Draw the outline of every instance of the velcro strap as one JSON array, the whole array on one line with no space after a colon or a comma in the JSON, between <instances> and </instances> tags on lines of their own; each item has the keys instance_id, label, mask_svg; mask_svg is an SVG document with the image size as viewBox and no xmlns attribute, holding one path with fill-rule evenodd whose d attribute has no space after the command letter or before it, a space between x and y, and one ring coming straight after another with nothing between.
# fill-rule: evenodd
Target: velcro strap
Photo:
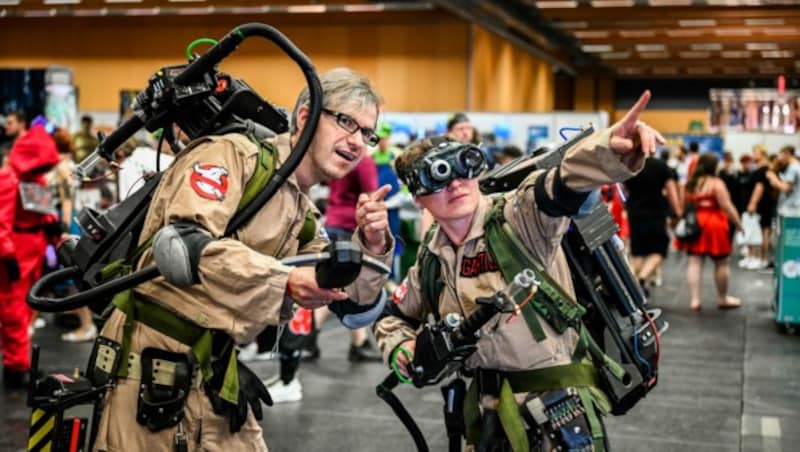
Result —
<instances>
[{"instance_id":1,"label":"velcro strap","mask_svg":"<svg viewBox=\"0 0 800 452\"><path fill-rule=\"evenodd\" d=\"M158 368L158 374L153 376L153 381L157 384L167 386L173 386L175 377L175 363L166 360L154 359L152 364ZM140 381L142 369L141 362L141 355L137 353L129 352L127 361L128 371L127 379ZM203 380L201 372L196 365L193 370L193 376L191 386L198 389L202 384Z\"/></svg>"},{"instance_id":2,"label":"velcro strap","mask_svg":"<svg viewBox=\"0 0 800 452\"><path fill-rule=\"evenodd\" d=\"M509 383L514 393L540 392L568 387L586 387L597 386L597 375L594 366L588 363L574 363L565 365L527 371L513 372L505 372L504 376Z\"/></svg>"}]
</instances>

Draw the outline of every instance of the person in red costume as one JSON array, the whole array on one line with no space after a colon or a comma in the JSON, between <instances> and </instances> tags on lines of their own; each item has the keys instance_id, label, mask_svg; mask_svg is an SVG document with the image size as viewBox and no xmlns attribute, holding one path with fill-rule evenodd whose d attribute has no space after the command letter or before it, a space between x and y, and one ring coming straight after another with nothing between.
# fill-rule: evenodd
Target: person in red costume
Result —
<instances>
[{"instance_id":1,"label":"person in red costume","mask_svg":"<svg viewBox=\"0 0 800 452\"><path fill-rule=\"evenodd\" d=\"M18 138L11 149L5 166L0 169L0 342L3 358L3 385L8 388L24 388L27 383L27 375L30 368L30 338L28 330L31 312L26 303L26 295L34 281L40 277L48 239L58 237L60 231L56 216L48 212L44 175L58 163L59 156L54 142L42 125L37 125Z\"/></svg>"}]
</instances>

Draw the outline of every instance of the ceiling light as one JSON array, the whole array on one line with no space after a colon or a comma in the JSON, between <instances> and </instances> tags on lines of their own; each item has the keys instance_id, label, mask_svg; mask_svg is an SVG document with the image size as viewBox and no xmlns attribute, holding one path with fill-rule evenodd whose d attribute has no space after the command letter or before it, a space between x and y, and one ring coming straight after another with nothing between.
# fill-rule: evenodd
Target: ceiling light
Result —
<instances>
[{"instance_id":1,"label":"ceiling light","mask_svg":"<svg viewBox=\"0 0 800 452\"><path fill-rule=\"evenodd\" d=\"M199 2L203 2L206 0L168 0L169 2L180 3Z\"/></svg>"},{"instance_id":2,"label":"ceiling light","mask_svg":"<svg viewBox=\"0 0 800 452\"><path fill-rule=\"evenodd\" d=\"M696 43L694 44L690 44L690 49L697 51L720 51L723 47L721 43Z\"/></svg>"},{"instance_id":3,"label":"ceiling light","mask_svg":"<svg viewBox=\"0 0 800 452\"><path fill-rule=\"evenodd\" d=\"M107 3L140 3L143 1L141 0L104 0L106 4Z\"/></svg>"},{"instance_id":4,"label":"ceiling light","mask_svg":"<svg viewBox=\"0 0 800 452\"><path fill-rule=\"evenodd\" d=\"M214 13L215 7L211 5L207 6L185 7L177 8L177 15L210 15Z\"/></svg>"},{"instance_id":5,"label":"ceiling light","mask_svg":"<svg viewBox=\"0 0 800 452\"><path fill-rule=\"evenodd\" d=\"M780 47L775 43L763 42L753 42L744 44L747 50L753 50L757 51L762 50L776 50Z\"/></svg>"},{"instance_id":6,"label":"ceiling light","mask_svg":"<svg viewBox=\"0 0 800 452\"><path fill-rule=\"evenodd\" d=\"M727 51L722 51L720 55L724 58L750 58L751 56L751 52L747 51L735 50L731 50Z\"/></svg>"},{"instance_id":7,"label":"ceiling light","mask_svg":"<svg viewBox=\"0 0 800 452\"><path fill-rule=\"evenodd\" d=\"M57 11L55 8L52 8L47 10L33 10L23 11L22 14L23 17L51 17L56 15Z\"/></svg>"},{"instance_id":8,"label":"ceiling light","mask_svg":"<svg viewBox=\"0 0 800 452\"><path fill-rule=\"evenodd\" d=\"M765 26L780 25L784 25L785 23L784 19L780 18L749 18L744 20L745 25L750 26Z\"/></svg>"},{"instance_id":9,"label":"ceiling light","mask_svg":"<svg viewBox=\"0 0 800 452\"><path fill-rule=\"evenodd\" d=\"M292 5L287 7L287 13L325 13L327 9L326 5Z\"/></svg>"},{"instance_id":10,"label":"ceiling light","mask_svg":"<svg viewBox=\"0 0 800 452\"><path fill-rule=\"evenodd\" d=\"M125 14L129 16L149 16L158 15L160 12L160 8L155 7L153 8L134 8L126 10Z\"/></svg>"},{"instance_id":11,"label":"ceiling light","mask_svg":"<svg viewBox=\"0 0 800 452\"><path fill-rule=\"evenodd\" d=\"M554 8L577 8L577 1L570 1L558 0L556 1L537 1L536 4L537 8L541 9Z\"/></svg>"},{"instance_id":12,"label":"ceiling light","mask_svg":"<svg viewBox=\"0 0 800 452\"><path fill-rule=\"evenodd\" d=\"M613 47L611 45L600 44L596 45L584 45L580 48L585 52L590 53L594 53L609 52L613 51Z\"/></svg>"},{"instance_id":13,"label":"ceiling light","mask_svg":"<svg viewBox=\"0 0 800 452\"><path fill-rule=\"evenodd\" d=\"M610 35L609 31L597 30L581 30L573 32L577 38L584 39L593 39L606 38Z\"/></svg>"},{"instance_id":14,"label":"ceiling light","mask_svg":"<svg viewBox=\"0 0 800 452\"><path fill-rule=\"evenodd\" d=\"M794 52L789 50L770 50L766 51L762 51L760 55L764 58L791 58L794 56Z\"/></svg>"},{"instance_id":15,"label":"ceiling light","mask_svg":"<svg viewBox=\"0 0 800 452\"><path fill-rule=\"evenodd\" d=\"M566 29L583 29L588 28L588 22L584 21L562 21L560 22L555 22L555 26L559 28Z\"/></svg>"},{"instance_id":16,"label":"ceiling light","mask_svg":"<svg viewBox=\"0 0 800 452\"><path fill-rule=\"evenodd\" d=\"M711 57L711 53L707 51L684 51L679 53L680 57L688 59L702 59L700 58L706 59Z\"/></svg>"},{"instance_id":17,"label":"ceiling light","mask_svg":"<svg viewBox=\"0 0 800 452\"><path fill-rule=\"evenodd\" d=\"M657 34L652 30L618 30L619 35L624 38L644 38L653 37Z\"/></svg>"},{"instance_id":18,"label":"ceiling light","mask_svg":"<svg viewBox=\"0 0 800 452\"><path fill-rule=\"evenodd\" d=\"M638 54L641 59L666 59L670 58L671 54L670 52L642 52Z\"/></svg>"},{"instance_id":19,"label":"ceiling light","mask_svg":"<svg viewBox=\"0 0 800 452\"><path fill-rule=\"evenodd\" d=\"M693 0L649 0L648 3L652 6L690 6Z\"/></svg>"},{"instance_id":20,"label":"ceiling light","mask_svg":"<svg viewBox=\"0 0 800 452\"><path fill-rule=\"evenodd\" d=\"M731 29L717 29L713 30L714 34L718 36L749 36L752 34L751 30L742 28L733 28Z\"/></svg>"},{"instance_id":21,"label":"ceiling light","mask_svg":"<svg viewBox=\"0 0 800 452\"><path fill-rule=\"evenodd\" d=\"M342 7L345 12L380 12L385 10L385 5L381 3L376 4L347 4Z\"/></svg>"},{"instance_id":22,"label":"ceiling light","mask_svg":"<svg viewBox=\"0 0 800 452\"><path fill-rule=\"evenodd\" d=\"M612 52L602 53L598 56L602 59L626 59L630 58L632 52L628 51L621 51L619 52Z\"/></svg>"},{"instance_id":23,"label":"ceiling light","mask_svg":"<svg viewBox=\"0 0 800 452\"><path fill-rule=\"evenodd\" d=\"M676 29L672 30L666 30L665 33L670 37L699 37L703 35L704 31L700 29Z\"/></svg>"},{"instance_id":24,"label":"ceiling light","mask_svg":"<svg viewBox=\"0 0 800 452\"><path fill-rule=\"evenodd\" d=\"M634 6L635 2L634 0L591 0L591 6L596 8L611 7L629 7Z\"/></svg>"},{"instance_id":25,"label":"ceiling light","mask_svg":"<svg viewBox=\"0 0 800 452\"><path fill-rule=\"evenodd\" d=\"M774 36L779 35L793 35L800 34L800 30L795 27L778 27L774 28L765 28L762 32L766 35Z\"/></svg>"},{"instance_id":26,"label":"ceiling light","mask_svg":"<svg viewBox=\"0 0 800 452\"><path fill-rule=\"evenodd\" d=\"M43 4L48 5L62 5L75 4L79 4L81 0L44 0Z\"/></svg>"},{"instance_id":27,"label":"ceiling light","mask_svg":"<svg viewBox=\"0 0 800 452\"><path fill-rule=\"evenodd\" d=\"M20 4L21 0L0 0L0 6L15 6Z\"/></svg>"},{"instance_id":28,"label":"ceiling light","mask_svg":"<svg viewBox=\"0 0 800 452\"><path fill-rule=\"evenodd\" d=\"M638 52L661 52L665 51L667 47L663 44L637 44L635 47Z\"/></svg>"},{"instance_id":29,"label":"ceiling light","mask_svg":"<svg viewBox=\"0 0 800 452\"><path fill-rule=\"evenodd\" d=\"M684 20L678 20L679 26L684 27L713 27L717 25L716 20L712 19L688 19Z\"/></svg>"}]
</instances>

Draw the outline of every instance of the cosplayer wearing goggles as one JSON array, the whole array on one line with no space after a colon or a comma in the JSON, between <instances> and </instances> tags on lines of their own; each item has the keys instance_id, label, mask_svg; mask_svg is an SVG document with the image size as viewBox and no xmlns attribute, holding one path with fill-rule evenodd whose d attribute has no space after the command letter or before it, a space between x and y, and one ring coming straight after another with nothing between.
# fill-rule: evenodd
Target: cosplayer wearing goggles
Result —
<instances>
[{"instance_id":1,"label":"cosplayer wearing goggles","mask_svg":"<svg viewBox=\"0 0 800 452\"><path fill-rule=\"evenodd\" d=\"M411 193L417 196L434 194L444 189L455 179L471 179L477 177L486 167L486 157L482 150L473 144L450 141L445 141L437 144L435 149L430 152L423 158L413 164L411 171L400 176L406 183Z\"/></svg>"}]
</instances>

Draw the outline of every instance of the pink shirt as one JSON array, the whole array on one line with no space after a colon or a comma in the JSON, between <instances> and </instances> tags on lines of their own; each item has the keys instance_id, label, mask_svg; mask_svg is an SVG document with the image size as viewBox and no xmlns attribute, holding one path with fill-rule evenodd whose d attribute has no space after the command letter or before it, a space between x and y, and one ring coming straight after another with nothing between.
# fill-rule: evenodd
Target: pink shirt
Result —
<instances>
[{"instance_id":1,"label":"pink shirt","mask_svg":"<svg viewBox=\"0 0 800 452\"><path fill-rule=\"evenodd\" d=\"M370 193L378 189L377 168L372 158L364 156L354 169L343 178L329 181L329 196L326 213L326 227L334 227L352 231L356 229L355 211L358 198L361 193Z\"/></svg>"}]
</instances>

